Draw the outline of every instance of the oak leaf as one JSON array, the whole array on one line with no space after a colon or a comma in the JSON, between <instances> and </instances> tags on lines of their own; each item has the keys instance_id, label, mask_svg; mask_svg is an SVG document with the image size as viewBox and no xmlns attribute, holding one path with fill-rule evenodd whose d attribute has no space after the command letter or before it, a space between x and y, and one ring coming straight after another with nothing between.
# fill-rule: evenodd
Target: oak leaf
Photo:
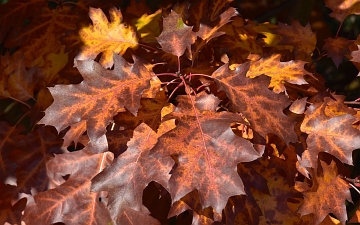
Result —
<instances>
[{"instance_id":1,"label":"oak leaf","mask_svg":"<svg viewBox=\"0 0 360 225\"><path fill-rule=\"evenodd\" d=\"M305 112L305 118L300 127L301 131L310 135L306 138L307 149L302 154L302 159L300 162L301 167L308 167L317 168L318 157L318 153L322 152L326 152L338 158L341 162L352 165L353 161L352 156L352 151L360 147L360 131L352 127L353 122L357 119L352 115L343 113L342 115L334 115L330 116L325 114L329 104L331 107L333 100L327 97L326 97L324 102L310 105Z\"/></svg>"},{"instance_id":2,"label":"oak leaf","mask_svg":"<svg viewBox=\"0 0 360 225\"><path fill-rule=\"evenodd\" d=\"M329 38L325 39L325 43L323 46L323 50L327 51L327 55L332 59L336 67L338 67L340 63L341 63L344 56L350 54L350 50L349 47L353 42L353 41L340 37L335 38L337 39Z\"/></svg>"},{"instance_id":3,"label":"oak leaf","mask_svg":"<svg viewBox=\"0 0 360 225\"><path fill-rule=\"evenodd\" d=\"M307 24L304 28L299 21L292 20L292 25L287 25L282 23L278 23L278 27L273 30L277 33L283 37L279 44L289 45L293 46L296 59L305 59L310 56L315 49L317 41L315 33L313 33L311 29L310 24Z\"/></svg>"},{"instance_id":4,"label":"oak leaf","mask_svg":"<svg viewBox=\"0 0 360 225\"><path fill-rule=\"evenodd\" d=\"M8 32L11 28L19 29L17 28L22 26L27 19L32 17L32 15L38 15L41 10L47 3L42 0L36 0L32 1L24 0L20 0L16 1L12 1L8 2L0 7L0 43L3 43L5 38Z\"/></svg>"},{"instance_id":5,"label":"oak leaf","mask_svg":"<svg viewBox=\"0 0 360 225\"><path fill-rule=\"evenodd\" d=\"M199 192L201 204L205 207L212 206L215 211L220 213L225 206L228 198L233 195L244 194L244 186L236 171L236 167L238 163L251 161L260 157L262 153L255 150L252 144L248 141L235 135L230 126L233 122L239 122L247 124L240 115L234 113L226 112L215 113L214 111L204 111L199 103L195 108L192 104L196 99L189 100L190 96L179 96L177 100L179 104L173 113L166 116L164 120L175 119L179 120L176 128L168 132L159 138L158 142L152 151L155 154L159 154L167 156L176 155L179 163L177 167L172 173L169 183L169 188L173 201L176 201L195 189Z\"/></svg>"},{"instance_id":6,"label":"oak leaf","mask_svg":"<svg viewBox=\"0 0 360 225\"><path fill-rule=\"evenodd\" d=\"M269 88L273 88L274 93L279 93L286 90L284 83L286 82L299 85L306 84L308 83L304 80L304 75L308 75L313 76L304 69L305 61L297 60L292 60L288 62L280 62L281 54L274 54L269 56L268 56L259 60L250 63L250 68L246 75L251 78L259 76L263 74L267 76L271 77L271 82L270 80Z\"/></svg>"},{"instance_id":7,"label":"oak leaf","mask_svg":"<svg viewBox=\"0 0 360 225\"><path fill-rule=\"evenodd\" d=\"M163 30L157 40L161 46L163 51L176 56L179 57L184 54L185 50L190 48L190 47L195 41L194 33L192 31L192 26L188 26L183 22L181 14L176 13L175 11L171 11L170 15L163 19Z\"/></svg>"},{"instance_id":8,"label":"oak leaf","mask_svg":"<svg viewBox=\"0 0 360 225\"><path fill-rule=\"evenodd\" d=\"M90 8L89 15L94 25L83 29L79 30L79 34L84 43L84 45L77 56L75 57L74 61L75 67L77 64L77 60L95 59L98 54L103 53L100 59L100 64L106 68L109 68L113 66L113 53L123 55L128 48L135 48L138 46L138 42L135 31L133 30L132 26L123 24L122 21L123 18L120 10L113 8L109 9L110 19L110 23L101 9Z\"/></svg>"},{"instance_id":9,"label":"oak leaf","mask_svg":"<svg viewBox=\"0 0 360 225\"><path fill-rule=\"evenodd\" d=\"M328 214L332 213L340 220L342 224L345 224L347 217L346 209L345 200L352 202L349 188L350 188L349 184L341 178L338 173L338 169L336 165L335 161L331 161L330 165L328 165L324 162L320 160L320 166L322 170L321 173L315 169L311 169L310 173L312 178L313 186L308 190L303 192L304 197L304 201L297 211L299 213L303 216L312 213L314 218L314 224L316 225L323 221Z\"/></svg>"},{"instance_id":10,"label":"oak leaf","mask_svg":"<svg viewBox=\"0 0 360 225\"><path fill-rule=\"evenodd\" d=\"M346 17L352 14L360 15L360 1L358 0L325 0L325 5L333 11L331 14L330 12L330 16L336 18L338 21L343 22Z\"/></svg>"},{"instance_id":11,"label":"oak leaf","mask_svg":"<svg viewBox=\"0 0 360 225\"><path fill-rule=\"evenodd\" d=\"M21 192L30 194L32 189L40 192L48 190L48 183L49 179L47 174L46 163L54 157L54 154L59 154L65 152L61 147L62 141L53 127L48 127L40 126L25 137L20 135L18 138L19 139L18 146L10 153L10 159L15 162L18 166L16 171L17 185L18 190Z\"/></svg>"},{"instance_id":12,"label":"oak leaf","mask_svg":"<svg viewBox=\"0 0 360 225\"><path fill-rule=\"evenodd\" d=\"M273 133L277 135L287 143L296 141L297 137L293 128L295 123L281 111L290 105L290 101L286 96L277 94L271 91L267 87L269 84L269 78L262 76L251 79L246 77L246 74L251 64L245 63L236 68L235 70L230 70L228 64L223 65L215 71L212 75L219 89L225 91L230 101L230 109L236 112L241 112L249 121L252 129L264 137L269 133ZM273 107L275 105L278 107Z\"/></svg>"},{"instance_id":13,"label":"oak leaf","mask_svg":"<svg viewBox=\"0 0 360 225\"><path fill-rule=\"evenodd\" d=\"M21 52L17 52L10 56L10 54L5 54L4 56L0 56L0 98L10 98L14 99L18 101L25 101L33 98L36 81L35 75L38 69L34 68L26 69L24 63L24 56Z\"/></svg>"},{"instance_id":14,"label":"oak leaf","mask_svg":"<svg viewBox=\"0 0 360 225\"><path fill-rule=\"evenodd\" d=\"M45 112L45 117L40 120L39 124L54 125L59 132L67 127L84 120L86 121L86 125L87 133L93 143L104 142L106 127L112 119L114 115L124 107L136 116L140 103L141 95L145 89L149 88L151 75L144 65L136 59L134 59L134 64L131 65L121 56L114 54L114 61L115 65L114 70L106 70L96 62L92 60L78 61L77 68L84 78L84 81L79 84L73 85L57 85L49 90L54 98L54 102ZM105 151L107 146L97 151Z\"/></svg>"},{"instance_id":15,"label":"oak leaf","mask_svg":"<svg viewBox=\"0 0 360 225\"><path fill-rule=\"evenodd\" d=\"M100 193L90 193L91 178L109 165L113 158L112 153L106 153L94 154L86 148L79 151L58 155L51 161L46 164L51 178L57 180L61 177L70 174L69 180L54 188L44 192L41 192L34 196L35 202L26 206L23 218L26 224L50 224L58 222L62 222L68 224L95 224L111 223L112 221L105 204L105 196ZM98 201L100 197L103 201ZM81 211L80 215L78 210Z\"/></svg>"},{"instance_id":16,"label":"oak leaf","mask_svg":"<svg viewBox=\"0 0 360 225\"><path fill-rule=\"evenodd\" d=\"M92 179L91 191L107 191L109 194L109 210L112 218L120 224L124 222L121 215L125 213L128 208L144 214L149 214L148 210L142 205L142 199L143 189L152 181L156 181L167 189L168 185L169 173L174 163L170 156L166 156L159 158L149 156L149 152L156 143L159 136L174 127L174 121L167 121L161 125L157 134L149 127L143 123L138 126L134 131L134 135L128 144L127 150L123 153L106 169Z\"/></svg>"}]
</instances>

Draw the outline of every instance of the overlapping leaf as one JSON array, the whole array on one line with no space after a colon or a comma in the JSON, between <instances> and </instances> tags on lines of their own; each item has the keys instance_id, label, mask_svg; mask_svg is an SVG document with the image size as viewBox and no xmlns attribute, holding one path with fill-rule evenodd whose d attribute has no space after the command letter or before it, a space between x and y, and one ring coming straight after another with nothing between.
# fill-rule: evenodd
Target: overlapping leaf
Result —
<instances>
[{"instance_id":1,"label":"overlapping leaf","mask_svg":"<svg viewBox=\"0 0 360 225\"><path fill-rule=\"evenodd\" d=\"M181 14L176 13L175 11L171 11L170 15L165 18L163 22L163 31L157 39L162 48L162 50L168 53L179 57L184 54L186 48L190 50L190 45L194 43L195 39L194 35L192 31L192 26L188 26L183 22Z\"/></svg>"},{"instance_id":2,"label":"overlapping leaf","mask_svg":"<svg viewBox=\"0 0 360 225\"><path fill-rule=\"evenodd\" d=\"M294 127L295 123L281 111L286 108L290 103L290 101L286 96L273 93L273 92L267 89L270 80L263 76L252 79L245 77L250 65L247 63L239 66L233 71L229 69L228 64L223 65L212 74L219 89L225 91L230 101L230 109L236 112L241 112L249 121L253 129L264 137L269 133L273 133L284 139L286 143L293 142L297 140L295 132L292 128ZM263 111L265 107L267 110Z\"/></svg>"},{"instance_id":3,"label":"overlapping leaf","mask_svg":"<svg viewBox=\"0 0 360 225\"><path fill-rule=\"evenodd\" d=\"M353 42L353 41L340 37L339 37L335 39L329 38L327 38L323 47L323 49L327 51L327 55L331 58L336 66L337 68L341 62L344 56L350 54L350 50L349 47Z\"/></svg>"},{"instance_id":4,"label":"overlapping leaf","mask_svg":"<svg viewBox=\"0 0 360 225\"><path fill-rule=\"evenodd\" d=\"M125 26L122 22L122 16L121 11L115 8L111 8L109 12L110 14L110 24L105 15L101 9L90 8L89 15L94 25L87 28L82 28L79 33L80 36L84 43L84 45L79 54L74 58L74 64L77 65L76 60L95 59L98 54L103 53L100 59L100 64L106 68L112 67L114 62L113 57L114 53L122 55L129 48L136 48L138 45L136 34L132 27L129 25Z\"/></svg>"},{"instance_id":5,"label":"overlapping leaf","mask_svg":"<svg viewBox=\"0 0 360 225\"><path fill-rule=\"evenodd\" d=\"M197 109L192 107L192 101L186 96L176 98L180 103L175 112L164 118L165 120L176 118L179 122L175 129L163 135L153 150L155 153L165 155L176 155L178 159L179 165L172 174L169 183L170 191L173 201L176 201L195 189L199 191L200 199L203 207L212 206L215 211L219 213L225 207L228 197L235 195L244 194L243 184L236 172L236 165L241 162L248 162L260 157L262 153L257 152L250 142L235 135L229 125L234 122L239 122L247 124L240 115L226 112L216 113L213 111L202 111L202 104L197 104Z\"/></svg>"},{"instance_id":6,"label":"overlapping leaf","mask_svg":"<svg viewBox=\"0 0 360 225\"><path fill-rule=\"evenodd\" d=\"M321 173L314 169L311 170L311 175L313 184L310 190L303 192L304 198L304 202L300 207L297 212L303 215L312 213L314 217L314 225L320 224L329 213L333 213L341 222L343 224L345 224L347 217L345 203L344 205L345 200L352 202L348 183L339 177L338 170L335 162L333 160L329 166L324 162L320 160L320 166L322 169Z\"/></svg>"},{"instance_id":7,"label":"overlapping leaf","mask_svg":"<svg viewBox=\"0 0 360 225\"><path fill-rule=\"evenodd\" d=\"M311 29L310 24L307 24L304 28L299 21L295 21L293 20L291 25L287 25L282 23L279 23L277 28L273 30L278 34L282 36L282 39L279 44L289 45L293 46L296 59L307 59L308 55L309 57L315 49L317 41L315 33L313 33Z\"/></svg>"},{"instance_id":8,"label":"overlapping leaf","mask_svg":"<svg viewBox=\"0 0 360 225\"><path fill-rule=\"evenodd\" d=\"M349 15L354 14L359 15L360 13L360 1L358 0L325 0L325 2L326 6L332 10L333 12L329 15L337 19L338 21L343 22L344 19Z\"/></svg>"},{"instance_id":9,"label":"overlapping leaf","mask_svg":"<svg viewBox=\"0 0 360 225\"><path fill-rule=\"evenodd\" d=\"M19 29L27 19L32 17L32 15L37 15L43 6L47 3L42 0L36 0L32 1L24 0L19 0L17 1L11 1L7 3L0 8L0 43L4 43L3 42L6 36L11 28Z\"/></svg>"},{"instance_id":10,"label":"overlapping leaf","mask_svg":"<svg viewBox=\"0 0 360 225\"><path fill-rule=\"evenodd\" d=\"M69 126L84 120L86 121L87 133L93 143L95 143L104 138L106 127L112 119L113 116L125 106L135 116L140 105L140 101L141 95L145 89L149 88L151 75L144 65L136 59L133 65L128 64L121 56L114 55L114 59L115 65L114 70L106 70L93 60L79 61L77 68L84 78L82 83L75 85L58 85L49 89L54 98L54 102L45 112L45 117L39 123L55 126L59 132ZM100 152L106 149L99 149Z\"/></svg>"},{"instance_id":11,"label":"overlapping leaf","mask_svg":"<svg viewBox=\"0 0 360 225\"><path fill-rule=\"evenodd\" d=\"M300 163L302 167L308 167L317 168L318 152L326 152L336 157L341 161L350 165L353 163L352 156L352 151L360 147L360 131L352 127L352 123L356 121L355 117L349 114L346 114L330 116L325 114L327 106L330 105L333 100L325 97L325 102L311 105L306 109L304 121L301 125L301 131L309 134L308 138L306 139L307 149L302 155L302 159Z\"/></svg>"},{"instance_id":12,"label":"overlapping leaf","mask_svg":"<svg viewBox=\"0 0 360 225\"><path fill-rule=\"evenodd\" d=\"M53 127L47 127L41 126L26 137L17 137L21 140L16 148L11 152L10 159L18 164L16 174L17 182L16 180L18 191L25 193L31 193L30 190L35 190L40 192L48 190L48 185L49 179L47 175L46 163L54 157L54 154L59 154L65 151L61 149L62 141Z\"/></svg>"},{"instance_id":13,"label":"overlapping leaf","mask_svg":"<svg viewBox=\"0 0 360 225\"><path fill-rule=\"evenodd\" d=\"M23 218L26 224L50 224L60 222L68 224L107 224L112 223L110 216L105 204L107 196L100 193L90 193L91 178L97 174L107 166L109 165L113 158L111 153L94 154L86 149L80 151L59 155L47 164L50 176L53 180L60 181L61 177L70 174L69 179L65 182L53 189L39 193L34 198L36 203L27 205ZM100 202L99 198L103 200Z\"/></svg>"},{"instance_id":14,"label":"overlapping leaf","mask_svg":"<svg viewBox=\"0 0 360 225\"><path fill-rule=\"evenodd\" d=\"M251 62L249 71L246 73L247 77L253 78L259 76L263 74L267 76L271 77L271 82L270 80L269 88L273 88L274 93L279 93L285 91L286 89L284 85L284 82L300 85L308 83L303 79L304 75L312 75L303 68L306 62L298 60L292 60L288 62L280 62L281 54L274 54L254 62Z\"/></svg>"},{"instance_id":15,"label":"overlapping leaf","mask_svg":"<svg viewBox=\"0 0 360 225\"><path fill-rule=\"evenodd\" d=\"M155 133L151 128L144 124L139 125L134 131L134 136L128 144L128 149L122 154L107 168L100 174L93 178L91 190L94 191L107 191L109 194L109 206L111 217L121 225L124 221L122 216L126 210L131 209L144 214L149 214L148 210L142 205L142 196L143 190L151 181L155 181L167 188L168 186L169 173L174 163L170 156L166 156L159 158L149 156L149 152L156 143L158 137L168 130L172 129L174 125L174 121L168 121L163 123L159 129L158 133ZM144 220L142 224L147 224Z\"/></svg>"}]
</instances>

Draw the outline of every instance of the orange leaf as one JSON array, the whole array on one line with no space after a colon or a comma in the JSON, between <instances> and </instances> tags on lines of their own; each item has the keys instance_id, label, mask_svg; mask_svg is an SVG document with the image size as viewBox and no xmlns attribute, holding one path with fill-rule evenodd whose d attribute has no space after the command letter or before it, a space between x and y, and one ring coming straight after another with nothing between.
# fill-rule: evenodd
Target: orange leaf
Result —
<instances>
[{"instance_id":1,"label":"orange leaf","mask_svg":"<svg viewBox=\"0 0 360 225\"><path fill-rule=\"evenodd\" d=\"M120 55L114 55L114 59L115 65L114 70L106 70L93 60L79 61L77 68L84 78L84 81L79 84L73 85L57 85L49 90L54 98L54 102L45 112L45 117L41 119L40 124L54 125L59 132L69 126L79 122L82 120L86 120L87 133L91 140L94 144L101 140L104 144L104 135L106 131L106 127L112 119L114 115L122 109L122 107L126 107L132 114L136 115L139 107L141 95L145 89L149 88L151 75L144 65L136 59L133 65L128 64ZM102 148L97 151L105 151L107 147Z\"/></svg>"},{"instance_id":2,"label":"orange leaf","mask_svg":"<svg viewBox=\"0 0 360 225\"><path fill-rule=\"evenodd\" d=\"M260 157L262 153L257 152L249 141L235 135L230 126L234 122L238 122L247 124L240 115L234 113L226 112L203 111L202 106L209 108L208 105L196 104L198 109L192 107L192 102L188 96L179 96L177 100L179 104L175 111L164 118L165 120L172 119L177 119L178 121L176 128L168 132L159 138L159 141L152 151L156 154L169 155L176 155L178 158L179 165L172 173L170 180L170 191L173 201L176 201L195 189L198 190L201 202L204 207L212 206L215 211L220 213L225 206L228 198L233 195L245 194L243 184L236 171L236 167L238 163L251 161Z\"/></svg>"},{"instance_id":3,"label":"orange leaf","mask_svg":"<svg viewBox=\"0 0 360 225\"><path fill-rule=\"evenodd\" d=\"M306 141L307 146L307 150L303 151L302 158L300 162L301 167L308 167L317 168L318 153L322 152L326 152L336 157L341 161L352 166L353 162L352 157L352 151L360 147L360 131L352 127L353 122L355 122L356 118L349 114L344 114L339 116L335 115L330 117L325 114L329 104L331 107L331 102L330 98L326 97L325 102L316 104L310 105L305 113L305 118L300 128L302 132L309 134L309 135Z\"/></svg>"},{"instance_id":4,"label":"orange leaf","mask_svg":"<svg viewBox=\"0 0 360 225\"><path fill-rule=\"evenodd\" d=\"M280 62L281 54L274 54L267 57L251 63L250 68L246 76L252 78L259 76L263 74L267 76L271 77L271 82L270 80L269 88L273 88L274 93L279 93L285 91L284 81L290 83L300 85L308 83L303 79L304 75L312 75L303 68L306 62L299 60L292 60L288 62Z\"/></svg>"},{"instance_id":5,"label":"orange leaf","mask_svg":"<svg viewBox=\"0 0 360 225\"><path fill-rule=\"evenodd\" d=\"M316 169L312 169L310 172L312 178L313 186L308 190L303 192L304 197L304 201L297 211L299 213L302 215L306 215L312 213L314 220L314 225L320 224L325 218L329 213L333 213L344 225L347 219L345 200L352 202L348 183L342 179L338 174L338 170L335 161L332 161L330 165L328 165L324 162L320 160L320 166L322 169L322 173L316 171Z\"/></svg>"},{"instance_id":6,"label":"orange leaf","mask_svg":"<svg viewBox=\"0 0 360 225\"><path fill-rule=\"evenodd\" d=\"M332 17L336 18L338 21L343 22L344 19L349 15L354 14L359 15L360 13L360 1L358 0L325 0L325 5L333 11L330 15Z\"/></svg>"},{"instance_id":7,"label":"orange leaf","mask_svg":"<svg viewBox=\"0 0 360 225\"><path fill-rule=\"evenodd\" d=\"M294 127L295 122L284 114L283 115L283 110L290 105L290 101L286 96L277 94L268 89L269 79L264 76L260 76L253 79L247 78L245 75L249 68L249 63L246 63L239 66L233 71L229 69L228 64L225 64L216 70L212 75L220 90L225 91L230 101L230 109L236 112L241 112L249 121L253 130L257 132L264 137L269 133L273 133L277 135L287 143L296 141L297 137L294 130L288 128Z\"/></svg>"}]
</instances>

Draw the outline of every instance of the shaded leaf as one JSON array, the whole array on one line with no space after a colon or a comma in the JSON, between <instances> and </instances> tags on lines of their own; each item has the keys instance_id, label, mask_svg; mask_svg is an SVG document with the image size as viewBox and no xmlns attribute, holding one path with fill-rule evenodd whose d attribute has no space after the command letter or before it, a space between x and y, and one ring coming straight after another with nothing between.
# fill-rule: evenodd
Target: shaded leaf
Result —
<instances>
[{"instance_id":1,"label":"shaded leaf","mask_svg":"<svg viewBox=\"0 0 360 225\"><path fill-rule=\"evenodd\" d=\"M332 213L340 220L342 224L345 224L347 218L345 200L352 202L348 183L339 177L336 164L333 160L329 166L324 161L320 161L320 166L323 172L320 172L315 169L311 169L310 173L311 175L313 184L310 190L303 192L304 198L304 202L297 211L299 214L304 215L312 213L314 217L314 224L316 225L323 221L328 214Z\"/></svg>"},{"instance_id":2,"label":"shaded leaf","mask_svg":"<svg viewBox=\"0 0 360 225\"><path fill-rule=\"evenodd\" d=\"M93 178L91 190L94 191L107 191L109 194L109 207L112 218L122 224L124 219L121 216L128 208L144 214L149 214L147 209L142 204L142 196L143 190L151 181L155 181L167 189L168 185L169 173L174 163L170 157L164 157L158 158L149 156L149 151L157 143L157 138L174 126L174 121L169 121L162 124L157 134L151 128L144 124L139 125L134 131L134 135L128 144L128 149L122 154L107 168L104 171Z\"/></svg>"},{"instance_id":3,"label":"shaded leaf","mask_svg":"<svg viewBox=\"0 0 360 225\"><path fill-rule=\"evenodd\" d=\"M341 63L344 56L350 54L350 51L349 46L354 42L352 41L341 37L335 38L337 39L329 38L325 39L325 43L323 46L323 50L327 51L327 55L331 58L336 66L337 67L339 67L340 62Z\"/></svg>"},{"instance_id":4,"label":"shaded leaf","mask_svg":"<svg viewBox=\"0 0 360 225\"><path fill-rule=\"evenodd\" d=\"M98 199L102 197L101 193L90 193L91 178L101 171L105 167L109 165L112 160L112 153L93 154L88 150L79 151L56 156L52 161L47 164L48 168L53 179L58 180L59 176L70 174L70 177L67 181L53 189L43 192L38 193L34 198L36 204L31 204L26 207L23 219L28 224L50 224L58 222L63 222L67 224L107 224L112 222L106 206Z\"/></svg>"},{"instance_id":5,"label":"shaded leaf","mask_svg":"<svg viewBox=\"0 0 360 225\"><path fill-rule=\"evenodd\" d=\"M283 114L282 110L286 108L290 103L290 100L286 97L275 93L267 89L269 83L269 79L263 76L257 77L253 79L246 78L246 74L249 68L249 63L246 63L239 66L233 71L229 69L228 64L223 65L212 74L219 89L225 91L230 101L230 109L236 112L241 112L248 120L252 129L259 133L264 137L269 133L274 133L283 139L287 143L296 141L297 139L295 132L292 128L296 124L291 119ZM263 111L265 107L267 110Z\"/></svg>"},{"instance_id":6,"label":"shaded leaf","mask_svg":"<svg viewBox=\"0 0 360 225\"><path fill-rule=\"evenodd\" d=\"M330 15L332 17L336 18L338 21L343 22L345 18L349 15L354 14L359 15L360 13L360 1L358 0L325 0L325 5L333 11Z\"/></svg>"}]
</instances>

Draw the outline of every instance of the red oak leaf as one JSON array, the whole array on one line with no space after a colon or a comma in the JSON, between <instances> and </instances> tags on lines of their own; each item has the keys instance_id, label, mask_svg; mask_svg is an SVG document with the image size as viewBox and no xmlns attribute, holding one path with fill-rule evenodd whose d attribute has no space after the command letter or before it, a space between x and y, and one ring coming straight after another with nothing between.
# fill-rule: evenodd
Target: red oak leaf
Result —
<instances>
[{"instance_id":1,"label":"red oak leaf","mask_svg":"<svg viewBox=\"0 0 360 225\"><path fill-rule=\"evenodd\" d=\"M114 61L115 65L114 70L107 70L102 67L96 62L92 60L78 61L77 68L84 78L80 84L72 85L57 85L49 90L54 98L54 102L45 112L45 117L40 120L39 124L54 125L59 132L67 127L84 120L86 121L86 125L87 133L92 143L106 143L106 139L104 135L106 131L106 127L115 115L125 106L132 114L136 115L140 104L140 98L145 89L149 88L151 75L144 65L135 58L133 65L128 64L125 59L118 55L114 55ZM107 145L104 146L94 150L98 152L106 151ZM78 141L75 135L71 140ZM68 138L67 142L71 141Z\"/></svg>"},{"instance_id":2,"label":"red oak leaf","mask_svg":"<svg viewBox=\"0 0 360 225\"><path fill-rule=\"evenodd\" d=\"M168 115L163 119L177 119L178 123L175 129L168 132L159 138L159 141L152 151L156 154L171 155L176 155L179 164L172 174L169 182L170 192L173 202L178 200L195 189L199 190L200 199L203 207L212 206L219 214L224 207L229 197L235 195L244 194L244 187L242 182L236 171L237 164L241 162L246 162L254 160L260 157L262 153L257 152L249 141L235 135L230 126L233 122L238 122L247 124L240 115L234 113L226 112L203 111L202 104L197 104L198 109L194 108L194 99L190 100L188 96L181 96L176 99L180 103L175 112Z\"/></svg>"}]
</instances>

